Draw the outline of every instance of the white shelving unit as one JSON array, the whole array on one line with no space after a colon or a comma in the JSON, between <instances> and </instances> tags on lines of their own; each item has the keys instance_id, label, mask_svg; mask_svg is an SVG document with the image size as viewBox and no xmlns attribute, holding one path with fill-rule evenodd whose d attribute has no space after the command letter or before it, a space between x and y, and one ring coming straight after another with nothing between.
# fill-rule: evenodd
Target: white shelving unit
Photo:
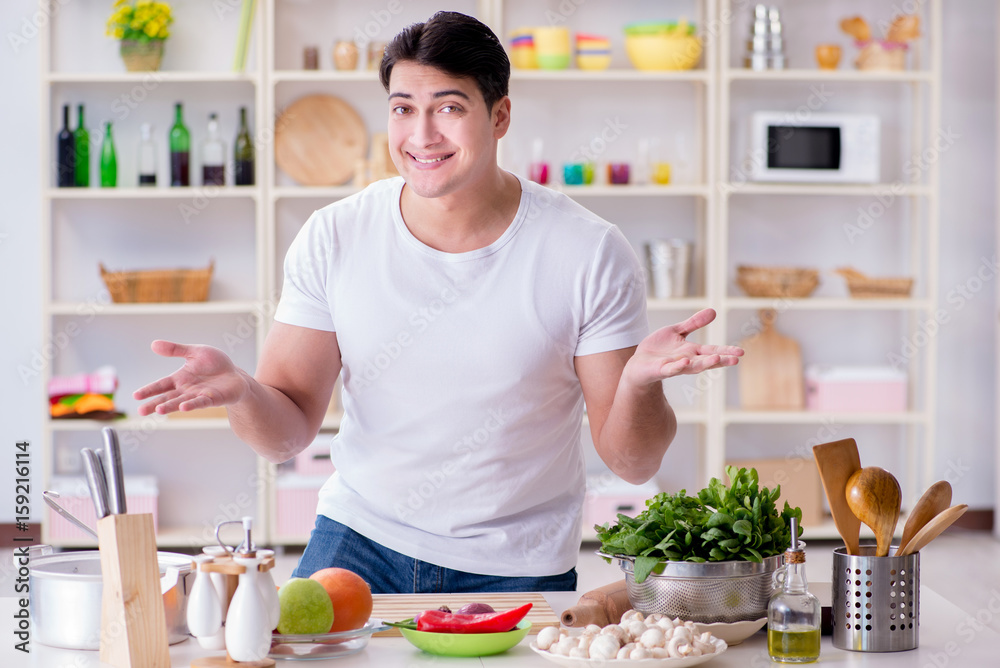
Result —
<instances>
[{"instance_id":1,"label":"white shelving unit","mask_svg":"<svg viewBox=\"0 0 1000 668\"><path fill-rule=\"evenodd\" d=\"M137 444L135 460L126 453L126 470L162 468L161 503L181 503L184 516L162 517L158 540L164 545L189 545L235 506L264 520L259 539L301 544L307 537L278 532L276 478L286 470L257 458L231 434L225 418L179 419L137 418L127 396L134 388L177 367L148 353L148 340L251 328L252 334L238 353L241 367L254 368L280 290L282 259L294 235L312 211L358 191L353 185L306 187L297 185L274 164L273 131L282 110L304 94L327 93L345 99L361 113L370 133L385 131L384 92L362 54L358 71L333 71L330 56L334 40L347 38L387 5L339 0L265 0L259 4L247 73L229 72L232 53L237 17L211 21L213 40L167 44L166 70L152 74L123 73L112 43L103 37L104 8L67 4L42 34L42 155L53 156L61 104L84 100L93 137L112 100L149 88L147 98L120 122L126 133L116 135L121 188L54 188L52 164L45 162L42 175L43 318L47 341L69 322L86 317L93 334L73 341L45 368L44 375L87 372L105 362L136 366L116 398L132 417L114 425ZM767 92L777 106L787 91L815 84L862 92L866 100L907 95L922 102L911 110L908 146L923 147L939 124L941 0L925 2L920 68L899 72L818 71L808 57L779 72L751 72L738 67L732 51L740 41L740 11L725 0L631 0L621 3L583 3L563 19L572 32L598 32L612 37L614 61L606 72L512 70L514 122L500 149L504 167L523 174L531 139L544 136L552 186L618 225L641 255L643 242L654 237L682 237L694 242L692 294L680 299L648 299L651 325L660 327L708 306L720 314L704 335L705 340L732 342L743 315L774 306L773 300L745 298L730 285L738 252L755 252L730 243L745 203L814 201L826 208L880 196L889 185L907 209L907 257L898 261L919 275L913 299L856 300L828 291L808 299L781 300L784 315L868 324L871 318L889 318L899 332L912 332L937 304L938 175L934 166L919 181L856 186L728 183L741 100ZM794 445L830 424L903 438L908 500L922 488L933 463L934 345L924 348L912 374L911 410L892 414L837 414L741 411L734 397L735 377L728 371L711 378L685 377L667 383L666 392L676 406L681 433L660 473L669 486L697 488L723 473L727 457L774 456L758 445L763 441ZM248 105L257 146L256 186L215 188L194 224L176 219L176 208L206 194L202 187L140 189L127 182L137 120L155 120L157 137L166 137L174 99L192 101L184 107L195 156L207 109L234 112L238 103ZM222 227L238 242L224 266L233 272L208 302L195 304L110 304L86 262L92 254L116 268L142 268L174 251L177 267L206 259L222 237ZM561 164L617 114L629 129L597 159L634 162L638 139L659 138L669 162L677 160L676 133L688 138L687 171L669 185L561 186ZM682 17L720 30L707 36L699 68L683 72L639 72L625 58L621 26L631 21ZM505 41L513 27L546 24L567 5L553 0L410 0L370 37L384 42L410 22L424 20L440 8L478 15ZM43 452L46 479L54 470L57 450L91 444L105 422L45 421ZM240 461L233 486L221 493L210 484L226 457ZM302 46L318 45L321 70L300 71ZM839 14L822 3L796 4L788 11L822 13L834 27ZM124 322L149 339L105 343ZM212 11L209 4L177 0L176 16ZM331 413L322 423L325 436L339 429L341 414ZM193 22L173 26L176 36L207 30ZM809 531L813 537L835 536L832 524ZM218 459L194 465L177 457L199 458L208 452ZM797 243L808 248L810 236L789 228ZM166 473L186 468L186 485ZM228 150L236 128L223 125ZM233 502L249 493L251 506ZM734 22L719 20L733 10Z\"/></svg>"},{"instance_id":2,"label":"white shelving unit","mask_svg":"<svg viewBox=\"0 0 1000 668\"><path fill-rule=\"evenodd\" d=\"M815 38L788 55L792 70L752 71L742 68L743 23L749 23L746 6L737 11L728 0L720 0L720 16L734 12L737 20L724 23L719 42L719 84L720 182L717 186L720 246L714 250L716 283L724 288L712 297L720 306L720 326L731 335L759 309L779 307L778 327L798 317L805 364L830 362L808 341L834 323L859 323L859 333L872 318L889 318L889 326L906 335L916 332L921 322L933 317L938 292L938 166L934 162L915 179L901 177L875 185L825 185L730 183L728 175L746 158L736 146L750 121L744 115L755 110L781 110L807 114L820 109L804 105L811 91L822 85L833 111L874 110L882 115L884 145L899 146L894 155L883 146L883 173L900 174L904 159L931 146L940 121L942 27L940 0L921 4L921 37L911 55L910 70L889 72L850 70L854 46L836 27L840 19L860 10L875 30L900 10L885 2L859 8L841 3L781 4L787 44L807 33ZM741 209L748 205L758 218L768 210L785 219L762 229L773 234L783 224L802 250L827 238L818 227L835 223L825 211L834 210L842 221L856 214L854 203L865 204L891 191L903 212L883 222L901 230L902 252L886 242L857 262L874 262L879 256L893 261L863 266L865 273L885 275L884 265L898 264L903 271L892 274L916 276L914 295L909 299L854 299L824 291L812 298L775 300L746 298L732 285L738 260L730 241L739 224L754 224L753 215L740 217ZM769 455L782 457L808 452L807 445L877 429L870 439L858 438L863 464L870 465L895 443L898 447L901 466L876 462L901 475L905 510L933 480L936 345L932 337L909 364L910 406L906 412L836 414L801 411L745 411L738 409L734 376L724 375L715 387L714 405L720 410L711 423L707 455L709 471L719 473L727 457L741 445L733 429L768 428L767 435L820 425L837 425L839 433L834 438L817 438L810 432L804 442L793 435ZM810 49L815 42L843 42L844 58L839 70L816 70ZM815 201L816 227L807 219L790 219L782 206L766 206L776 198ZM878 363L880 356L867 349L862 335L853 359L844 359L841 363ZM812 538L837 538L836 526L830 521L819 527L806 528ZM795 256L778 263L773 257L755 263L816 266ZM852 264L851 256L823 257L833 268ZM823 283L843 283L830 272L822 273ZM896 101L895 113L885 111L884 98ZM763 242L742 258L768 251ZM828 253L843 252L834 246Z\"/></svg>"}]
</instances>

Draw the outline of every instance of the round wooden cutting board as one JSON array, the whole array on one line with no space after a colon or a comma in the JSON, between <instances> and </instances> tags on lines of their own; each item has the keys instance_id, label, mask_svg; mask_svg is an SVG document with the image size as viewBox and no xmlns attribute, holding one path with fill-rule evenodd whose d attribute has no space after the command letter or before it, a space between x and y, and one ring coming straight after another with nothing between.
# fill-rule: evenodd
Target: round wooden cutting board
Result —
<instances>
[{"instance_id":1,"label":"round wooden cutting board","mask_svg":"<svg viewBox=\"0 0 1000 668\"><path fill-rule=\"evenodd\" d=\"M278 166L302 186L343 185L352 178L358 161L367 155L367 133L363 120L351 106L339 98L328 95L311 95L299 99L284 110L276 121L275 134L275 159Z\"/></svg>"}]
</instances>

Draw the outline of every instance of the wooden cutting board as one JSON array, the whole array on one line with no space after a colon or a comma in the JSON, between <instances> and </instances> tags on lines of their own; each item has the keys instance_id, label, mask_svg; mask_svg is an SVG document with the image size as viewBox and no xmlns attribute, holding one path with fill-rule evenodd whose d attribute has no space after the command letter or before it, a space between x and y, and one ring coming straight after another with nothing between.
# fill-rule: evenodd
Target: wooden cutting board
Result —
<instances>
[{"instance_id":1,"label":"wooden cutting board","mask_svg":"<svg viewBox=\"0 0 1000 668\"><path fill-rule=\"evenodd\" d=\"M302 186L342 185L352 178L359 160L365 157L367 152L367 132L363 121L356 111L342 99L328 95L310 95L297 100L282 112L275 124L275 160L277 165Z\"/></svg>"},{"instance_id":2,"label":"wooden cutting board","mask_svg":"<svg viewBox=\"0 0 1000 668\"><path fill-rule=\"evenodd\" d=\"M777 333L773 325L777 314L772 310L764 310L759 313L762 326L761 332L739 343L745 352L738 366L740 405L745 410L800 410L804 407L803 370L800 347L795 340Z\"/></svg>"},{"instance_id":3,"label":"wooden cutting board","mask_svg":"<svg viewBox=\"0 0 1000 668\"><path fill-rule=\"evenodd\" d=\"M377 594L373 596L374 604L371 617L395 622L410 618L425 610L432 609L445 605L454 611L469 603L476 602L489 604L497 611L512 609L530 602L533 606L526 618L532 625L529 635L536 635L542 628L560 625L559 617L549 605L541 593L473 593L413 594ZM390 628L389 630L373 634L378 637L402 636L398 628Z\"/></svg>"}]
</instances>

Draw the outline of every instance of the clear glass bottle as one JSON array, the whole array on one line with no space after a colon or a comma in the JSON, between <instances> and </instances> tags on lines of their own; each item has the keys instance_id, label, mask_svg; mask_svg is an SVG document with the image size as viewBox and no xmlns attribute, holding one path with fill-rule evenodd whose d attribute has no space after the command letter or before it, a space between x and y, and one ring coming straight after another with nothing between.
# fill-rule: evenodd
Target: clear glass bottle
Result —
<instances>
[{"instance_id":1,"label":"clear glass bottle","mask_svg":"<svg viewBox=\"0 0 1000 668\"><path fill-rule=\"evenodd\" d=\"M141 138L139 146L138 159L138 186L143 187L155 187L157 180L156 148L152 138L152 129L149 123L143 123L140 128Z\"/></svg>"},{"instance_id":2,"label":"clear glass bottle","mask_svg":"<svg viewBox=\"0 0 1000 668\"><path fill-rule=\"evenodd\" d=\"M225 186L225 164L226 156L225 145L219 135L218 118L214 112L209 115L207 138L203 141L201 151L202 177L202 185Z\"/></svg>"},{"instance_id":3,"label":"clear glass bottle","mask_svg":"<svg viewBox=\"0 0 1000 668\"><path fill-rule=\"evenodd\" d=\"M543 160L544 148L544 144L542 138L537 138L533 140L532 151L532 157L529 166L529 179L537 183L544 185L548 184L548 164Z\"/></svg>"},{"instance_id":4,"label":"clear glass bottle","mask_svg":"<svg viewBox=\"0 0 1000 668\"><path fill-rule=\"evenodd\" d=\"M798 538L798 521L791 518L791 545L784 554L785 565L776 571L773 578L775 589L768 606L768 652L772 661L783 663L809 663L819 659L821 636L821 606L817 597L809 592L805 568L805 555Z\"/></svg>"}]
</instances>

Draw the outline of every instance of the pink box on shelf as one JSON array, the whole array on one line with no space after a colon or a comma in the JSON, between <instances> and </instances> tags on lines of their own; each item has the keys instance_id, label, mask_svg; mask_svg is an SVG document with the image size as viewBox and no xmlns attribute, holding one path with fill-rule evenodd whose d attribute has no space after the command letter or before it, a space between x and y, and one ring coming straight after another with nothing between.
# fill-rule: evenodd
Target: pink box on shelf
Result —
<instances>
[{"instance_id":1,"label":"pink box on shelf","mask_svg":"<svg viewBox=\"0 0 1000 668\"><path fill-rule=\"evenodd\" d=\"M297 474L308 476L331 475L336 471L332 463L330 453L330 442L328 438L321 441L316 441L296 456L294 462L294 469Z\"/></svg>"},{"instance_id":2,"label":"pink box on shelf","mask_svg":"<svg viewBox=\"0 0 1000 668\"><path fill-rule=\"evenodd\" d=\"M96 530L97 519L94 504L85 478L73 476L53 476L49 483L49 489L59 494L58 503L85 524ZM126 494L126 509L128 513L152 513L155 532L158 528L158 488L155 476L128 476L124 478ZM47 506L46 505L49 540L56 543L66 541L97 541Z\"/></svg>"},{"instance_id":3,"label":"pink box on shelf","mask_svg":"<svg viewBox=\"0 0 1000 668\"><path fill-rule=\"evenodd\" d=\"M907 374L891 367L871 366L840 366L812 365L805 370L806 409L814 411L845 412L906 412L908 404Z\"/></svg>"},{"instance_id":4,"label":"pink box on shelf","mask_svg":"<svg viewBox=\"0 0 1000 668\"><path fill-rule=\"evenodd\" d=\"M318 492L329 476L307 476L294 473L286 473L276 477L276 493L275 534L282 538L308 538L315 523L318 498Z\"/></svg>"},{"instance_id":5,"label":"pink box on shelf","mask_svg":"<svg viewBox=\"0 0 1000 668\"><path fill-rule=\"evenodd\" d=\"M588 532L596 525L607 523L613 525L616 521L619 513L632 517L646 509L645 501L660 492L659 487L652 481L639 485L632 485L617 478L612 479L607 476L588 476L586 493L583 510L583 529Z\"/></svg>"}]
</instances>

